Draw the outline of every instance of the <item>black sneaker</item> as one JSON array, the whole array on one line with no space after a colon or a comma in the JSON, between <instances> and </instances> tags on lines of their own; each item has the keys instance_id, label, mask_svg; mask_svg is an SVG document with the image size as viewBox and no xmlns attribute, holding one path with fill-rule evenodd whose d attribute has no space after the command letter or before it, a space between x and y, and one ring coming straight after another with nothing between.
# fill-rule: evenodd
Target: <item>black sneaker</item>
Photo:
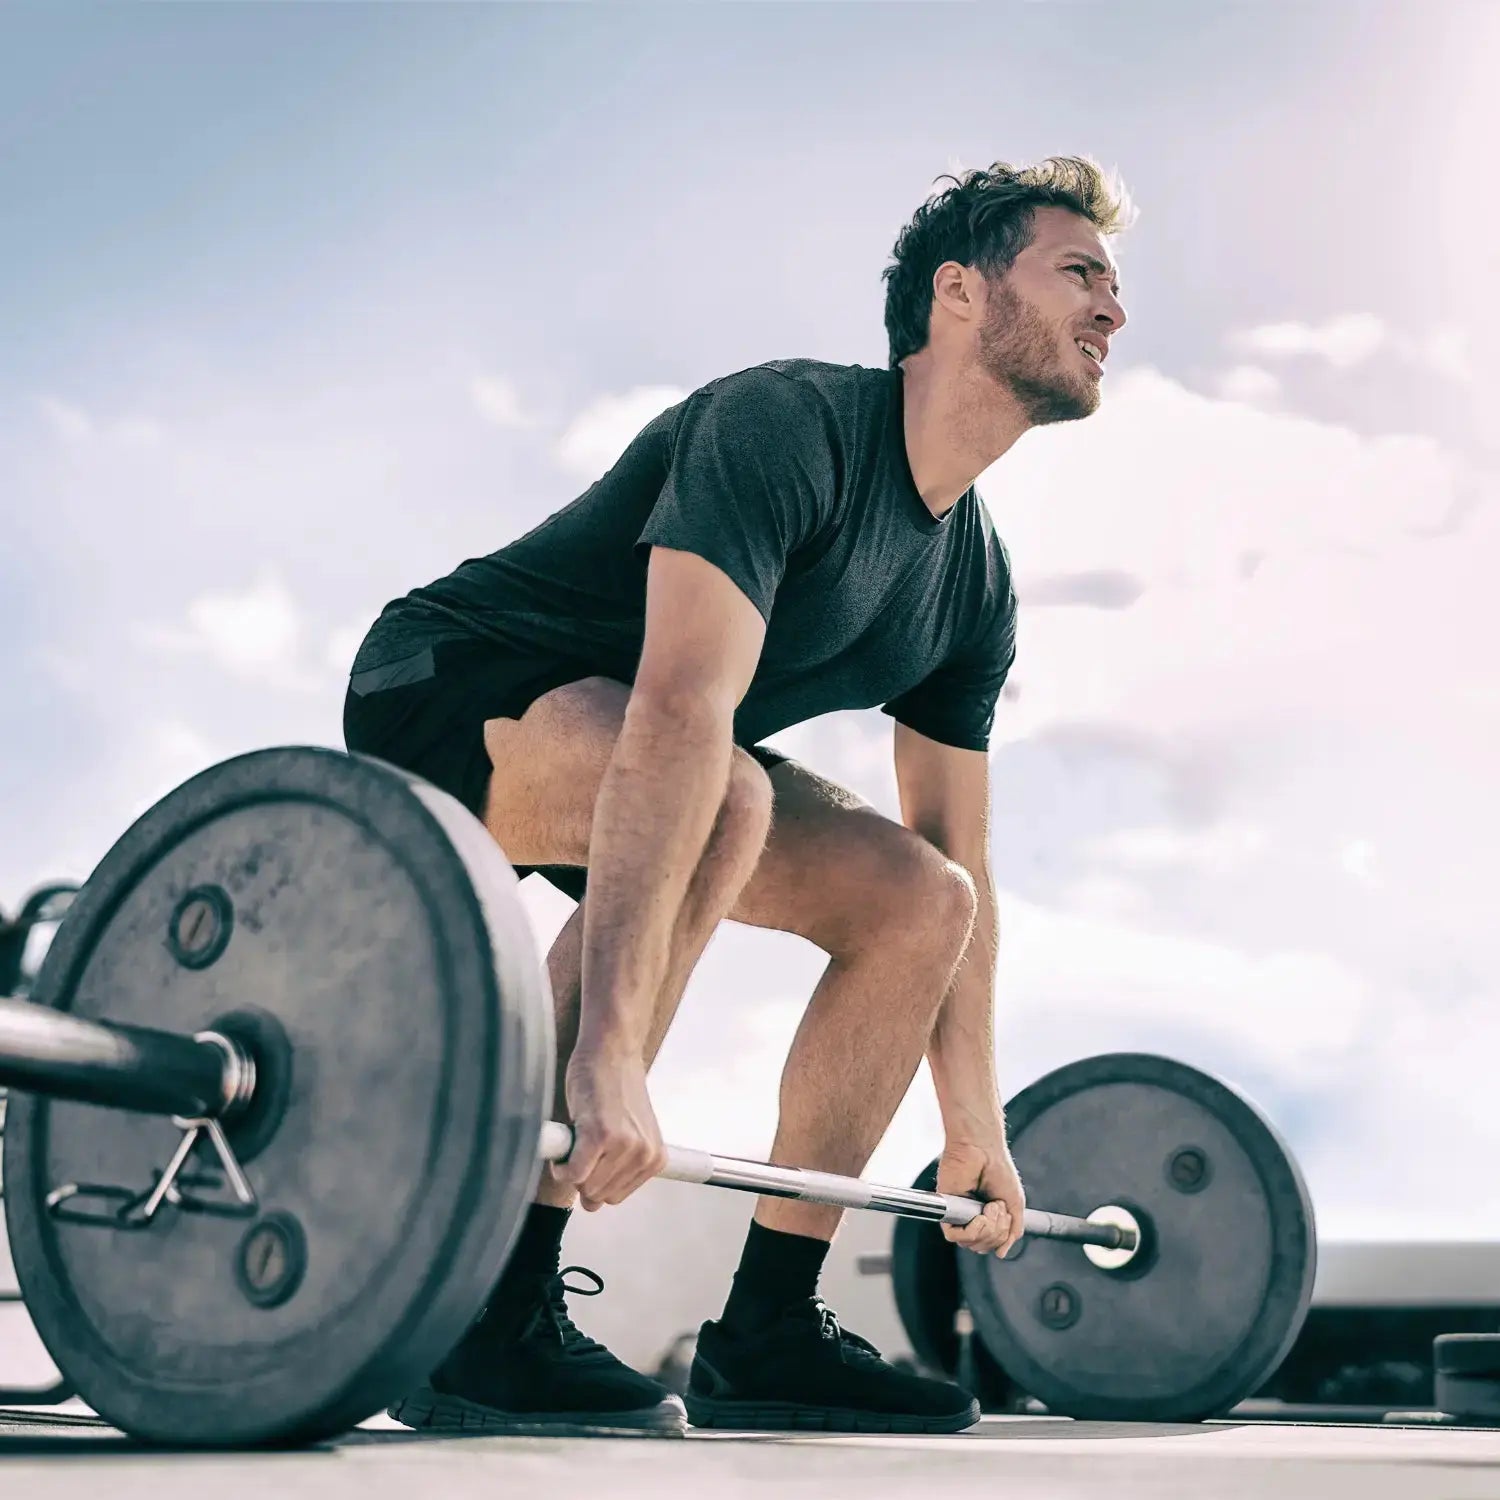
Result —
<instances>
[{"instance_id":1,"label":"black sneaker","mask_svg":"<svg viewBox=\"0 0 1500 1500\"><path fill-rule=\"evenodd\" d=\"M682 1400L657 1382L636 1372L573 1326L563 1293L591 1296L603 1291L603 1280L586 1268L570 1266L553 1276L539 1276L509 1291L503 1303L492 1305L423 1386L388 1408L390 1417L413 1429L567 1436L635 1434L684 1435L685 1415ZM563 1277L575 1272L594 1281L594 1287L566 1286Z\"/></svg>"},{"instance_id":2,"label":"black sneaker","mask_svg":"<svg viewBox=\"0 0 1500 1500\"><path fill-rule=\"evenodd\" d=\"M955 1433L978 1422L981 1409L971 1394L957 1385L902 1371L886 1362L872 1344L842 1329L832 1311L816 1297L795 1304L754 1335L737 1337L714 1321L702 1325L685 1399L688 1418L695 1426L716 1428L913 1433Z\"/></svg>"}]
</instances>

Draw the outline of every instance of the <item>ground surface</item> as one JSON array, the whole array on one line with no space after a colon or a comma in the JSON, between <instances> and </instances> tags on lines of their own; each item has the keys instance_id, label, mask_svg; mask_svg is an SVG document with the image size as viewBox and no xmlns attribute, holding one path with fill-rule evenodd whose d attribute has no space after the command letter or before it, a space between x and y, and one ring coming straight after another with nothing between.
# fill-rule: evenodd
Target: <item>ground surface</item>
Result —
<instances>
[{"instance_id":1,"label":"ground surface","mask_svg":"<svg viewBox=\"0 0 1500 1500\"><path fill-rule=\"evenodd\" d=\"M716 1500L763 1494L817 1497L992 1495L1010 1500L1095 1500L1102 1493L1131 1500L1234 1500L1255 1495L1285 1500L1463 1500L1500 1498L1500 1431L1248 1421L1177 1427L1075 1423L1061 1420L992 1417L962 1436L931 1438L699 1434L683 1439L566 1440L420 1437L379 1418L329 1447L283 1454L186 1454L143 1450L87 1416L18 1411L0 1413L0 1489L35 1500L137 1500L264 1500L268 1494L335 1500L493 1499L502 1496L700 1497Z\"/></svg>"}]
</instances>

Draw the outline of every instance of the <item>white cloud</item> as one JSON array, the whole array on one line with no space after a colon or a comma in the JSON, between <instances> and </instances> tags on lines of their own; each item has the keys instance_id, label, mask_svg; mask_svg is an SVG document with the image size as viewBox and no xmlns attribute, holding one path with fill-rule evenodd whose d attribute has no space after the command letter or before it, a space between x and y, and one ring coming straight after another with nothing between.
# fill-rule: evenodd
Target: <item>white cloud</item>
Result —
<instances>
[{"instance_id":1,"label":"white cloud","mask_svg":"<svg viewBox=\"0 0 1500 1500\"><path fill-rule=\"evenodd\" d=\"M1394 329L1373 314L1359 313L1332 318L1318 324L1284 321L1236 331L1227 336L1229 347L1265 360L1304 357L1320 360L1335 370L1346 371L1384 354L1425 375L1435 375L1459 388L1460 403L1471 406L1473 435L1482 449L1500 449L1500 424L1494 417L1500 394L1500 376L1492 362L1481 358L1476 332L1458 323L1445 322L1415 333ZM1216 389L1221 397L1261 405L1274 398L1279 380L1258 365L1240 365L1219 376Z\"/></svg>"},{"instance_id":2,"label":"white cloud","mask_svg":"<svg viewBox=\"0 0 1500 1500\"><path fill-rule=\"evenodd\" d=\"M349 673L357 651L373 621L362 614L358 618L335 630L329 635L324 656L325 666L343 676Z\"/></svg>"},{"instance_id":3,"label":"white cloud","mask_svg":"<svg viewBox=\"0 0 1500 1500\"><path fill-rule=\"evenodd\" d=\"M537 426L537 419L525 410L520 394L514 382L509 379L479 375L470 384L470 395L476 409L487 422L505 429L526 429Z\"/></svg>"},{"instance_id":4,"label":"white cloud","mask_svg":"<svg viewBox=\"0 0 1500 1500\"><path fill-rule=\"evenodd\" d=\"M101 423L79 405L51 396L38 397L37 404L55 435L68 445L81 445L98 439L136 448L155 448L165 441L165 431L161 424L153 420L137 416L121 418L110 423Z\"/></svg>"},{"instance_id":5,"label":"white cloud","mask_svg":"<svg viewBox=\"0 0 1500 1500\"><path fill-rule=\"evenodd\" d=\"M303 609L279 577L268 573L244 589L203 593L187 606L185 626L142 625L135 629L138 641L165 653L203 656L238 678L279 689L314 692L324 684L317 673L309 671L303 657L306 626Z\"/></svg>"},{"instance_id":6,"label":"white cloud","mask_svg":"<svg viewBox=\"0 0 1500 1500\"><path fill-rule=\"evenodd\" d=\"M1080 875L1067 875L1058 883L1052 896L1052 907L1060 912L1077 917L1130 924L1148 925L1153 915L1153 903L1150 895L1137 881L1103 873L1092 872Z\"/></svg>"},{"instance_id":7,"label":"white cloud","mask_svg":"<svg viewBox=\"0 0 1500 1500\"><path fill-rule=\"evenodd\" d=\"M1366 361L1388 344L1392 336L1386 324L1373 314L1357 313L1334 317L1317 324L1289 321L1261 325L1232 335L1230 344L1246 352L1262 356L1289 356L1304 355L1320 358L1337 369L1348 369Z\"/></svg>"},{"instance_id":8,"label":"white cloud","mask_svg":"<svg viewBox=\"0 0 1500 1500\"><path fill-rule=\"evenodd\" d=\"M179 720L168 720L147 728L144 745L156 769L172 784L212 763L215 758L212 742L197 728Z\"/></svg>"},{"instance_id":9,"label":"white cloud","mask_svg":"<svg viewBox=\"0 0 1500 1500\"><path fill-rule=\"evenodd\" d=\"M157 448L166 441L166 431L160 423L144 418L126 418L116 423L110 431L121 443L140 448Z\"/></svg>"},{"instance_id":10,"label":"white cloud","mask_svg":"<svg viewBox=\"0 0 1500 1500\"><path fill-rule=\"evenodd\" d=\"M94 435L94 423L82 408L54 397L47 396L39 398L38 405L56 435L67 443L80 443L86 441Z\"/></svg>"},{"instance_id":11,"label":"white cloud","mask_svg":"<svg viewBox=\"0 0 1500 1500\"><path fill-rule=\"evenodd\" d=\"M229 745L183 716L171 715L126 720L96 772L48 807L44 854L31 871L37 878L84 880L128 826L164 795L187 779L248 745Z\"/></svg>"},{"instance_id":12,"label":"white cloud","mask_svg":"<svg viewBox=\"0 0 1500 1500\"><path fill-rule=\"evenodd\" d=\"M1477 376L1475 357L1477 350L1470 331L1454 323L1432 328L1424 335L1413 341L1411 346L1413 357L1433 371L1456 381L1466 381Z\"/></svg>"},{"instance_id":13,"label":"white cloud","mask_svg":"<svg viewBox=\"0 0 1500 1500\"><path fill-rule=\"evenodd\" d=\"M1218 394L1225 400L1242 402L1252 405L1268 404L1279 396L1283 385L1277 377L1262 367L1253 365L1238 365L1220 374L1217 383Z\"/></svg>"},{"instance_id":14,"label":"white cloud","mask_svg":"<svg viewBox=\"0 0 1500 1500\"><path fill-rule=\"evenodd\" d=\"M1473 329L1446 323L1409 342L1406 355L1418 366L1447 379L1457 388L1461 404L1466 403L1472 417L1472 432L1481 450L1500 453L1500 366L1481 351L1478 333Z\"/></svg>"},{"instance_id":15,"label":"white cloud","mask_svg":"<svg viewBox=\"0 0 1500 1500\"><path fill-rule=\"evenodd\" d=\"M1231 1074L1276 1077L1289 1094L1315 1087L1335 1076L1347 1052L1359 1038L1373 1003L1368 984L1327 955L1272 946L1256 954L1182 935L1151 932L1105 918L1050 911L1009 895L1003 898L1001 990L1007 1029L1014 1033L1036 1032L1031 1040L1009 1039L1039 1061L1086 1041L1083 1051L1113 1050L1155 1035L1181 1037Z\"/></svg>"},{"instance_id":16,"label":"white cloud","mask_svg":"<svg viewBox=\"0 0 1500 1500\"><path fill-rule=\"evenodd\" d=\"M1353 878L1364 883L1373 885L1379 880L1376 847L1369 839L1356 839L1344 846L1339 855L1339 866Z\"/></svg>"},{"instance_id":17,"label":"white cloud","mask_svg":"<svg viewBox=\"0 0 1500 1500\"><path fill-rule=\"evenodd\" d=\"M1195 869L1210 874L1224 874L1257 859L1270 846L1266 830L1243 823L1223 822L1210 827L1192 830L1170 827L1134 827L1117 830L1087 845L1087 852L1096 859L1128 869L1177 868Z\"/></svg>"},{"instance_id":18,"label":"white cloud","mask_svg":"<svg viewBox=\"0 0 1500 1500\"><path fill-rule=\"evenodd\" d=\"M1197 395L1152 370L1132 371L1088 423L1033 432L979 481L1015 559L1018 578L1128 567L1144 587L1136 604L1120 612L1057 608L1028 612L1024 590L1015 677L1022 694L1001 718L1001 735L1018 737L1063 720L1108 724L1153 736L1241 724L1409 722L1412 696L1443 715L1493 681L1487 642L1500 633L1500 600L1484 580L1500 545L1500 503L1479 504L1461 531L1418 543L1416 535L1440 531L1476 478L1452 453L1427 437L1398 433L1364 437L1346 428ZM1081 485L1080 473L1108 477Z\"/></svg>"},{"instance_id":19,"label":"white cloud","mask_svg":"<svg viewBox=\"0 0 1500 1500\"><path fill-rule=\"evenodd\" d=\"M1488 1238L1500 1209L1500 1186L1493 1165L1500 1148L1500 1123L1494 1110L1494 992L1479 999L1439 1006L1418 992L1387 1013L1350 1056L1347 1075L1335 1095L1323 1101L1336 1124L1303 1153L1324 1233L1375 1239Z\"/></svg>"},{"instance_id":20,"label":"white cloud","mask_svg":"<svg viewBox=\"0 0 1500 1500\"><path fill-rule=\"evenodd\" d=\"M567 474L589 481L597 479L616 461L644 426L662 412L685 399L689 392L670 386L639 387L620 395L606 395L597 398L575 417L558 440L555 450L556 462Z\"/></svg>"}]
</instances>

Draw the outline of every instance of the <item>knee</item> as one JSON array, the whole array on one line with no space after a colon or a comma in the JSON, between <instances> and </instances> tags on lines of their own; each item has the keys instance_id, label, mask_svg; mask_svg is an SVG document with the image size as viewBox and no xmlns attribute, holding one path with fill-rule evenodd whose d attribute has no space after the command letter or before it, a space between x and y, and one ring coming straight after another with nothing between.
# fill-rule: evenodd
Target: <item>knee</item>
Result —
<instances>
[{"instance_id":1,"label":"knee","mask_svg":"<svg viewBox=\"0 0 1500 1500\"><path fill-rule=\"evenodd\" d=\"M977 886L971 873L917 833L906 833L887 854L884 886L887 899L879 903L881 925L888 934L901 934L903 942L927 948L936 957L956 962L970 942L978 907Z\"/></svg>"},{"instance_id":2,"label":"knee","mask_svg":"<svg viewBox=\"0 0 1500 1500\"><path fill-rule=\"evenodd\" d=\"M750 754L736 747L733 752L726 789L714 827L713 840L729 852L755 858L764 846L771 825L773 806L773 788L767 772Z\"/></svg>"}]
</instances>

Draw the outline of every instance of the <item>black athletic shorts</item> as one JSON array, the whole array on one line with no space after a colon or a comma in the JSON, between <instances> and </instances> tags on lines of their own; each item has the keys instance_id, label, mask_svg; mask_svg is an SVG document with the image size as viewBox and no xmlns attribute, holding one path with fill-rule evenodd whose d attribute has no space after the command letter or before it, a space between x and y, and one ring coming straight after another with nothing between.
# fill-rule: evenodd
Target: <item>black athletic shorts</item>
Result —
<instances>
[{"instance_id":1,"label":"black athletic shorts","mask_svg":"<svg viewBox=\"0 0 1500 1500\"><path fill-rule=\"evenodd\" d=\"M347 750L380 758L420 777L455 797L477 817L481 817L491 769L483 737L483 725L492 718L520 718L537 698L560 686L599 674L583 664L555 659L545 661L521 659L484 641L450 640L423 647L409 656L352 675L344 705L343 727ZM515 866L520 878L535 871L575 899L581 899L586 885L586 870L576 866ZM743 747L767 769L788 758L764 746Z\"/></svg>"}]
</instances>

